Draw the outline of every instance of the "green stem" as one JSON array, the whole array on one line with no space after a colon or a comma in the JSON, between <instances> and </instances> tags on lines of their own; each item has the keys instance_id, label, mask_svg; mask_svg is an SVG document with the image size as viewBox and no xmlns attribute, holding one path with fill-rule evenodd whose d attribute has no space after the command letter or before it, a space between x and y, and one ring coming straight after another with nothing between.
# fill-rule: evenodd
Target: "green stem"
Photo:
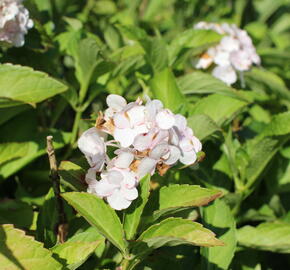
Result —
<instances>
[{"instance_id":1,"label":"green stem","mask_svg":"<svg viewBox=\"0 0 290 270\"><path fill-rule=\"evenodd\" d=\"M127 270L130 268L128 268L130 261L128 259L124 258L121 263L121 270Z\"/></svg>"}]
</instances>

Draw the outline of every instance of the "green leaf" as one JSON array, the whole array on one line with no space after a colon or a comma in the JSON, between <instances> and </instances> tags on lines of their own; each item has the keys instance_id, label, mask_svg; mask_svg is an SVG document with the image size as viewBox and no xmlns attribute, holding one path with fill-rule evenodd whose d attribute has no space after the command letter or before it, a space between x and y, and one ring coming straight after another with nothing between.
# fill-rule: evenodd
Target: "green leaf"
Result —
<instances>
[{"instance_id":1,"label":"green leaf","mask_svg":"<svg viewBox=\"0 0 290 270\"><path fill-rule=\"evenodd\" d=\"M2 269L13 270L23 269L36 270L42 269L47 270L56 269L54 270L63 269L63 266L52 257L52 253L48 250L43 247L42 243L36 241L30 236L26 236L24 231L19 230L14 228L13 225L0 225L0 264Z\"/></svg>"},{"instance_id":2,"label":"green leaf","mask_svg":"<svg viewBox=\"0 0 290 270\"><path fill-rule=\"evenodd\" d=\"M205 205L214 200L222 195L221 191L202 188L196 185L189 185L185 184L183 185L172 185L161 188L159 192L159 204L158 202L159 208L154 213L155 218L174 210L189 207L196 207Z\"/></svg>"},{"instance_id":3,"label":"green leaf","mask_svg":"<svg viewBox=\"0 0 290 270\"><path fill-rule=\"evenodd\" d=\"M140 236L137 241L141 241L146 243L149 248L153 248L155 249L165 245L174 246L184 244L188 244L198 246L222 246L223 242L215 238L215 234L209 230L204 228L201 224L194 222L190 220L186 220L179 218L168 218L157 224L151 226L144 232Z\"/></svg>"},{"instance_id":4,"label":"green leaf","mask_svg":"<svg viewBox=\"0 0 290 270\"><path fill-rule=\"evenodd\" d=\"M146 175L148 176L143 177L140 182L140 190L138 198L132 202L131 206L126 210L125 215L124 224L124 228L126 235L126 239L131 240L129 239L133 239L137 231L141 216L144 208L148 200L148 198L150 191L150 175Z\"/></svg>"},{"instance_id":5,"label":"green leaf","mask_svg":"<svg viewBox=\"0 0 290 270\"><path fill-rule=\"evenodd\" d=\"M176 80L173 73L170 69L167 68L162 71L158 73L155 74L153 78L150 82L150 86L153 93L155 97L156 98L162 101L165 107L170 109L175 112L180 110L185 107L184 106L186 101L185 98L180 91L180 90L177 85Z\"/></svg>"},{"instance_id":6,"label":"green leaf","mask_svg":"<svg viewBox=\"0 0 290 270\"><path fill-rule=\"evenodd\" d=\"M20 106L5 108L0 108L0 125L8 121L17 115L31 108L29 105L20 105Z\"/></svg>"},{"instance_id":7,"label":"green leaf","mask_svg":"<svg viewBox=\"0 0 290 270\"><path fill-rule=\"evenodd\" d=\"M163 39L159 38L155 38L151 40L149 39L144 40L140 42L142 45L146 53L145 57L150 65L152 66L154 72L157 73L163 70L167 67L168 67L168 54L166 44Z\"/></svg>"},{"instance_id":8,"label":"green leaf","mask_svg":"<svg viewBox=\"0 0 290 270\"><path fill-rule=\"evenodd\" d=\"M191 111L192 115L200 114L204 114L208 116L215 121L218 125L222 125L226 121L230 120L244 108L247 104L247 102L232 98L231 97L217 94L213 94L203 98L195 104Z\"/></svg>"},{"instance_id":9,"label":"green leaf","mask_svg":"<svg viewBox=\"0 0 290 270\"><path fill-rule=\"evenodd\" d=\"M70 239L64 243L55 246L50 250L54 253L54 257L67 266L68 269L72 270L76 269L85 262L88 258L95 250L100 244L102 242L101 240L91 241L87 241L79 240L80 237L77 234L76 237Z\"/></svg>"},{"instance_id":10,"label":"green leaf","mask_svg":"<svg viewBox=\"0 0 290 270\"><path fill-rule=\"evenodd\" d=\"M267 125L263 131L263 135L266 136L274 136L285 135L290 133L290 111L287 112L278 114L273 116L270 123Z\"/></svg>"},{"instance_id":11,"label":"green leaf","mask_svg":"<svg viewBox=\"0 0 290 270\"><path fill-rule=\"evenodd\" d=\"M283 144L288 140L287 135L286 137L280 138L268 137L256 138L252 141L248 141L248 146L249 162L246 168L247 186L251 185L256 181L267 165Z\"/></svg>"},{"instance_id":12,"label":"green leaf","mask_svg":"<svg viewBox=\"0 0 290 270\"><path fill-rule=\"evenodd\" d=\"M36 139L26 142L22 142L16 143L16 142L0 144L0 160L3 162L0 162L0 179L3 178L5 179L12 175L35 159L45 154L46 154L46 135L53 135L54 139L54 148L59 149L69 142L70 137L70 133L63 132L51 130L51 131L46 133L38 134ZM2 161L5 160L5 162Z\"/></svg>"},{"instance_id":13,"label":"green leaf","mask_svg":"<svg viewBox=\"0 0 290 270\"><path fill-rule=\"evenodd\" d=\"M290 224L282 222L270 222L266 223L262 223L256 227L250 226L245 226L238 230L238 241L240 245L251 248L269 251L281 253L290 253Z\"/></svg>"},{"instance_id":14,"label":"green leaf","mask_svg":"<svg viewBox=\"0 0 290 270\"><path fill-rule=\"evenodd\" d=\"M266 89L265 90L270 93L273 93L285 99L290 100L290 92L284 82L279 76L272 72L267 70L256 68L252 68L251 71L245 73L245 79L250 83L252 81L256 83L255 86L263 87L262 90Z\"/></svg>"},{"instance_id":15,"label":"green leaf","mask_svg":"<svg viewBox=\"0 0 290 270\"><path fill-rule=\"evenodd\" d=\"M235 251L237 243L236 230L236 225L235 220L232 214L230 209L223 200L216 200L213 204L206 207L202 208L203 223L213 231L216 232L217 236L225 243L225 247L201 248L201 255L204 257L202 269L207 270L220 270L222 269L227 270L234 256Z\"/></svg>"},{"instance_id":16,"label":"green leaf","mask_svg":"<svg viewBox=\"0 0 290 270\"><path fill-rule=\"evenodd\" d=\"M20 201L12 200L3 200L5 201L1 201L0 208L0 223L3 224L13 224L18 227L28 228L32 225L33 219L33 211L32 207L28 204Z\"/></svg>"},{"instance_id":17,"label":"green leaf","mask_svg":"<svg viewBox=\"0 0 290 270\"><path fill-rule=\"evenodd\" d=\"M80 95L81 103L84 99L93 75L97 66L98 66L99 62L97 59L100 51L99 46L95 39L91 38L87 38L82 40L78 43L74 53L73 54L75 60L76 76L81 86Z\"/></svg>"},{"instance_id":18,"label":"green leaf","mask_svg":"<svg viewBox=\"0 0 290 270\"><path fill-rule=\"evenodd\" d=\"M210 30L204 30L190 29L181 33L175 37L169 46L169 62L171 66L177 59L178 59L180 54L183 53L185 49L195 49L199 48L203 50L207 49L207 47L212 46L216 43L219 42L222 36L215 32Z\"/></svg>"},{"instance_id":19,"label":"green leaf","mask_svg":"<svg viewBox=\"0 0 290 270\"><path fill-rule=\"evenodd\" d=\"M194 131L194 135L201 140L202 140L214 133L218 131L221 131L220 127L208 116L204 114L197 114L192 116L187 119L188 126Z\"/></svg>"},{"instance_id":20,"label":"green leaf","mask_svg":"<svg viewBox=\"0 0 290 270\"><path fill-rule=\"evenodd\" d=\"M20 103L27 103L33 105L57 94L59 94L67 90L67 86L56 80L52 78L48 77L48 75L42 72L36 71L30 68L16 65L6 64L0 64L0 83L1 87L0 92L0 107L8 107L13 106Z\"/></svg>"},{"instance_id":21,"label":"green leaf","mask_svg":"<svg viewBox=\"0 0 290 270\"><path fill-rule=\"evenodd\" d=\"M96 227L99 232L103 235L118 248L124 253L126 253L126 242L123 236L123 231L121 223L117 215L114 210L101 199L96 196L92 194L80 192L71 192L62 194L63 198L71 205L75 208L75 210L85 218L92 226Z\"/></svg>"},{"instance_id":22,"label":"green leaf","mask_svg":"<svg viewBox=\"0 0 290 270\"><path fill-rule=\"evenodd\" d=\"M187 94L206 94L215 93L231 97L245 101L245 99L239 92L234 89L230 87L220 80L204 72L197 71L185 75L181 77L177 80L178 85L182 93Z\"/></svg>"},{"instance_id":23,"label":"green leaf","mask_svg":"<svg viewBox=\"0 0 290 270\"><path fill-rule=\"evenodd\" d=\"M59 174L61 178L61 184L69 188L74 191L85 191L86 187L84 183L84 177L86 173L84 169L78 165L69 161L62 161L59 167Z\"/></svg>"}]
</instances>

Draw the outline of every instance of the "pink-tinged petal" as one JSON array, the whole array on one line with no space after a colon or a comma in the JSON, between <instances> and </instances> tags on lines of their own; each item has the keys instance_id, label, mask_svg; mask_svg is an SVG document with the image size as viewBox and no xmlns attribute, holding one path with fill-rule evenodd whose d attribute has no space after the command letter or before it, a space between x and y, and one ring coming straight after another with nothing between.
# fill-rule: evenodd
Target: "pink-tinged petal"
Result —
<instances>
[{"instance_id":1,"label":"pink-tinged petal","mask_svg":"<svg viewBox=\"0 0 290 270\"><path fill-rule=\"evenodd\" d=\"M218 66L213 69L212 74L215 77L221 80L227 84L230 85L236 82L237 80L237 75L234 69L230 66L224 67Z\"/></svg>"},{"instance_id":2,"label":"pink-tinged petal","mask_svg":"<svg viewBox=\"0 0 290 270\"><path fill-rule=\"evenodd\" d=\"M86 157L90 166L95 168L96 171L100 171L102 168L106 158L106 146L104 142L104 133L100 131L94 127L92 127L86 131L82 134L78 141L78 146L80 150Z\"/></svg>"},{"instance_id":3,"label":"pink-tinged petal","mask_svg":"<svg viewBox=\"0 0 290 270\"><path fill-rule=\"evenodd\" d=\"M181 153L178 147L170 145L170 155L168 159L163 162L168 165L172 165L176 163L179 159L181 155Z\"/></svg>"},{"instance_id":4,"label":"pink-tinged petal","mask_svg":"<svg viewBox=\"0 0 290 270\"><path fill-rule=\"evenodd\" d=\"M145 124L140 124L142 125L135 126L133 129L133 130L136 135L141 134L147 133L149 131L147 125Z\"/></svg>"},{"instance_id":5,"label":"pink-tinged petal","mask_svg":"<svg viewBox=\"0 0 290 270\"><path fill-rule=\"evenodd\" d=\"M109 94L111 95L107 96L106 102L109 108L111 108L115 111L117 112L122 110L127 104L126 100L121 96L113 94Z\"/></svg>"},{"instance_id":6,"label":"pink-tinged petal","mask_svg":"<svg viewBox=\"0 0 290 270\"><path fill-rule=\"evenodd\" d=\"M122 181L123 181L123 177L122 173L116 170L111 170L107 172L106 171L106 175L108 183L113 185L120 186Z\"/></svg>"},{"instance_id":7,"label":"pink-tinged petal","mask_svg":"<svg viewBox=\"0 0 290 270\"><path fill-rule=\"evenodd\" d=\"M88 170L85 176L85 180L87 184L89 184L94 181L96 180L96 170L92 168L88 169Z\"/></svg>"},{"instance_id":8,"label":"pink-tinged petal","mask_svg":"<svg viewBox=\"0 0 290 270\"><path fill-rule=\"evenodd\" d=\"M128 152L121 152L116 158L114 162L114 165L119 168L128 168L134 159L134 155L132 153Z\"/></svg>"},{"instance_id":9,"label":"pink-tinged petal","mask_svg":"<svg viewBox=\"0 0 290 270\"><path fill-rule=\"evenodd\" d=\"M143 106L134 106L134 107L127 111L128 116L130 120L131 127L133 127L139 125L144 124L145 120L145 107Z\"/></svg>"},{"instance_id":10,"label":"pink-tinged petal","mask_svg":"<svg viewBox=\"0 0 290 270\"><path fill-rule=\"evenodd\" d=\"M114 139L120 143L122 147L129 147L134 142L135 136L136 135L134 131L133 130L128 128L124 129L115 128L114 133Z\"/></svg>"},{"instance_id":11,"label":"pink-tinged petal","mask_svg":"<svg viewBox=\"0 0 290 270\"><path fill-rule=\"evenodd\" d=\"M178 129L180 131L184 131L186 129L187 125L187 121L185 117L180 114L176 114L175 117L175 124L174 124Z\"/></svg>"},{"instance_id":12,"label":"pink-tinged petal","mask_svg":"<svg viewBox=\"0 0 290 270\"><path fill-rule=\"evenodd\" d=\"M221 48L225 51L230 52L236 51L239 50L240 44L238 40L234 38L229 36L224 36L226 37L223 37L220 43Z\"/></svg>"},{"instance_id":13,"label":"pink-tinged petal","mask_svg":"<svg viewBox=\"0 0 290 270\"><path fill-rule=\"evenodd\" d=\"M219 66L226 67L224 66L229 66L230 64L230 52L223 51L219 50L215 56L214 59L215 64L217 64Z\"/></svg>"},{"instance_id":14,"label":"pink-tinged petal","mask_svg":"<svg viewBox=\"0 0 290 270\"><path fill-rule=\"evenodd\" d=\"M146 115L149 121L155 121L155 118L157 114L163 107L163 105L161 101L157 100L154 100L147 102L146 107Z\"/></svg>"},{"instance_id":15,"label":"pink-tinged petal","mask_svg":"<svg viewBox=\"0 0 290 270\"><path fill-rule=\"evenodd\" d=\"M121 210L125 209L129 207L131 203L131 200L128 200L125 198L124 197L120 190L115 190L113 194L107 197L107 200L109 204L113 209L117 210Z\"/></svg>"},{"instance_id":16,"label":"pink-tinged petal","mask_svg":"<svg viewBox=\"0 0 290 270\"><path fill-rule=\"evenodd\" d=\"M175 122L175 118L171 111L166 109L161 111L156 115L156 122L159 127L160 128L166 130L172 128Z\"/></svg>"},{"instance_id":17,"label":"pink-tinged petal","mask_svg":"<svg viewBox=\"0 0 290 270\"><path fill-rule=\"evenodd\" d=\"M124 113L120 112L121 113L116 113L114 116L113 121L114 119L114 125L118 128L124 129L125 128L130 128L130 124L129 120Z\"/></svg>"},{"instance_id":18,"label":"pink-tinged petal","mask_svg":"<svg viewBox=\"0 0 290 270\"><path fill-rule=\"evenodd\" d=\"M193 136L191 139L194 147L195 152L197 153L201 151L202 149L202 145L200 141L197 137Z\"/></svg>"},{"instance_id":19,"label":"pink-tinged petal","mask_svg":"<svg viewBox=\"0 0 290 270\"><path fill-rule=\"evenodd\" d=\"M169 140L170 144L177 145L179 145L179 138L176 128L172 128L174 129L170 129L169 132Z\"/></svg>"},{"instance_id":20,"label":"pink-tinged petal","mask_svg":"<svg viewBox=\"0 0 290 270\"><path fill-rule=\"evenodd\" d=\"M189 139L184 137L180 140L179 145L179 146L183 152L186 152L194 150L194 145L192 143L191 139Z\"/></svg>"},{"instance_id":21,"label":"pink-tinged petal","mask_svg":"<svg viewBox=\"0 0 290 270\"><path fill-rule=\"evenodd\" d=\"M140 178L144 177L145 175L150 174L152 175L154 173L156 165L157 165L157 161L154 159L147 157L146 157L142 159L138 167L137 174Z\"/></svg>"},{"instance_id":22,"label":"pink-tinged petal","mask_svg":"<svg viewBox=\"0 0 290 270\"><path fill-rule=\"evenodd\" d=\"M150 150L149 157L154 159L157 160L158 160L165 155L170 151L169 145L167 143L157 144L151 151Z\"/></svg>"},{"instance_id":23,"label":"pink-tinged petal","mask_svg":"<svg viewBox=\"0 0 290 270\"><path fill-rule=\"evenodd\" d=\"M179 159L181 163L185 164L186 165L190 165L194 163L196 161L197 157L196 153L193 149L193 151L185 152L183 152Z\"/></svg>"},{"instance_id":24,"label":"pink-tinged petal","mask_svg":"<svg viewBox=\"0 0 290 270\"><path fill-rule=\"evenodd\" d=\"M158 144L162 142L168 142L169 138L169 131L167 130L160 130L157 134L153 140L151 147L153 148L154 147Z\"/></svg>"},{"instance_id":25,"label":"pink-tinged petal","mask_svg":"<svg viewBox=\"0 0 290 270\"><path fill-rule=\"evenodd\" d=\"M123 178L122 187L128 188L132 188L136 186L137 184L137 175L132 171L127 171L123 170L122 172Z\"/></svg>"},{"instance_id":26,"label":"pink-tinged petal","mask_svg":"<svg viewBox=\"0 0 290 270\"><path fill-rule=\"evenodd\" d=\"M117 188L117 186L115 185L110 184L106 179L101 179L101 180L94 184L94 186L92 186L94 189L96 194L101 197L106 197L112 195Z\"/></svg>"},{"instance_id":27,"label":"pink-tinged petal","mask_svg":"<svg viewBox=\"0 0 290 270\"><path fill-rule=\"evenodd\" d=\"M121 191L122 196L126 199L131 201L135 200L138 196L138 192L137 188L130 188L132 189L125 188L121 188L120 193Z\"/></svg>"},{"instance_id":28,"label":"pink-tinged petal","mask_svg":"<svg viewBox=\"0 0 290 270\"><path fill-rule=\"evenodd\" d=\"M250 55L244 50L238 50L240 51L235 51L231 53L230 58L231 62L235 69L239 70L240 71L245 71L250 69L252 62L250 58Z\"/></svg>"},{"instance_id":29,"label":"pink-tinged petal","mask_svg":"<svg viewBox=\"0 0 290 270\"><path fill-rule=\"evenodd\" d=\"M152 144L153 136L155 134L151 134L149 133L147 134L141 134L136 136L133 144L134 148L139 151L143 151L150 148L151 144Z\"/></svg>"}]
</instances>

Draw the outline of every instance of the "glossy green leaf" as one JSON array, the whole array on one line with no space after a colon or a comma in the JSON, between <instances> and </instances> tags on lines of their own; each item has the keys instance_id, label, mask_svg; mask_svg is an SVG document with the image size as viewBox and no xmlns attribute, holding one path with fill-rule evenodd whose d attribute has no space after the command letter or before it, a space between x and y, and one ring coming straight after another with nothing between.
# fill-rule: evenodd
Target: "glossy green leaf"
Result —
<instances>
[{"instance_id":1,"label":"glossy green leaf","mask_svg":"<svg viewBox=\"0 0 290 270\"><path fill-rule=\"evenodd\" d=\"M240 245L251 248L269 251L281 253L290 253L290 224L282 222L276 221L278 222L274 222L262 223L256 227L250 226L245 226L238 230L238 241Z\"/></svg>"},{"instance_id":2,"label":"glossy green leaf","mask_svg":"<svg viewBox=\"0 0 290 270\"><path fill-rule=\"evenodd\" d=\"M59 244L50 249L54 253L54 257L64 264L67 265L66 267L71 270L77 269L80 265L84 263L100 244L101 243L100 239L93 242L87 241L83 241L71 238L71 239L65 242L66 243Z\"/></svg>"},{"instance_id":3,"label":"glossy green leaf","mask_svg":"<svg viewBox=\"0 0 290 270\"><path fill-rule=\"evenodd\" d=\"M208 116L204 114L197 114L193 115L187 119L188 126L194 131L194 135L201 140L202 140L214 133L218 131L221 131L220 127Z\"/></svg>"},{"instance_id":4,"label":"glossy green leaf","mask_svg":"<svg viewBox=\"0 0 290 270\"><path fill-rule=\"evenodd\" d=\"M16 65L6 64L2 64L0 67L0 83L1 87L0 92L0 106L8 107L13 106L17 103L27 103L33 105L57 94L59 94L67 90L67 86L56 80L50 77L46 74L42 72L36 71L30 68Z\"/></svg>"},{"instance_id":5,"label":"glossy green leaf","mask_svg":"<svg viewBox=\"0 0 290 270\"><path fill-rule=\"evenodd\" d=\"M181 77L177 80L178 85L182 93L187 94L208 94L215 93L231 97L242 100L246 99L236 90L227 85L220 80L204 72L197 71L185 75Z\"/></svg>"},{"instance_id":6,"label":"glossy green leaf","mask_svg":"<svg viewBox=\"0 0 290 270\"><path fill-rule=\"evenodd\" d=\"M92 194L79 192L71 192L62 194L63 198L71 205L75 208L76 211L80 214L93 226L97 228L97 230L124 253L126 253L126 242L124 239L124 234L121 223L117 215L113 209L101 199L96 196Z\"/></svg>"},{"instance_id":7,"label":"glossy green leaf","mask_svg":"<svg viewBox=\"0 0 290 270\"><path fill-rule=\"evenodd\" d=\"M43 244L34 240L33 236L27 236L24 231L14 228L13 225L0 225L0 264L2 269L9 270L17 270L22 269L37 270L41 269L46 270L56 269L54 270L63 269L63 266L52 257L52 253L48 249L43 248Z\"/></svg>"},{"instance_id":8,"label":"glossy green leaf","mask_svg":"<svg viewBox=\"0 0 290 270\"><path fill-rule=\"evenodd\" d=\"M180 91L180 90L177 85L176 80L172 71L171 70L166 68L162 71L158 73L155 74L153 78L150 82L150 86L155 98L156 98L162 101L165 107L170 109L175 112L179 111L184 108L185 104L185 98Z\"/></svg>"},{"instance_id":9,"label":"glossy green leaf","mask_svg":"<svg viewBox=\"0 0 290 270\"><path fill-rule=\"evenodd\" d=\"M196 207L206 205L210 202L221 196L222 195L221 191L202 188L199 186L193 185L189 185L183 184L185 185L171 185L166 187L162 187L159 192L159 199L158 204L159 208L154 213L154 217L156 218L169 212L173 210L189 207Z\"/></svg>"},{"instance_id":10,"label":"glossy green leaf","mask_svg":"<svg viewBox=\"0 0 290 270\"><path fill-rule=\"evenodd\" d=\"M202 269L207 270L220 270L222 269L227 270L234 256L237 244L236 227L235 219L231 213L231 211L224 201L220 200L216 200L213 204L203 208L202 211L203 223L217 234L218 238L224 242L225 246L222 247L204 248L201 249L201 255L204 257Z\"/></svg>"},{"instance_id":11,"label":"glossy green leaf","mask_svg":"<svg viewBox=\"0 0 290 270\"><path fill-rule=\"evenodd\" d=\"M139 195L137 199L132 202L131 206L127 209L125 213L124 224L124 229L126 234L126 238L129 239L133 239L137 231L140 221L143 210L148 200L150 185L150 177L149 175L142 178L139 185L140 186L139 191Z\"/></svg>"},{"instance_id":12,"label":"glossy green leaf","mask_svg":"<svg viewBox=\"0 0 290 270\"><path fill-rule=\"evenodd\" d=\"M232 98L231 97L217 94L213 94L204 98L203 98L195 104L191 111L192 114L204 114L208 116L214 120L218 125L222 125L226 121L230 120L244 108L247 104L247 102Z\"/></svg>"},{"instance_id":13,"label":"glossy green leaf","mask_svg":"<svg viewBox=\"0 0 290 270\"><path fill-rule=\"evenodd\" d=\"M215 234L209 230L205 228L200 224L189 220L185 220L180 218L168 218L157 224L150 226L146 231L142 233L138 240L146 243L149 248L153 248L155 249L167 245L173 246L183 244L188 244L198 246L222 246L223 242L215 238Z\"/></svg>"}]
</instances>

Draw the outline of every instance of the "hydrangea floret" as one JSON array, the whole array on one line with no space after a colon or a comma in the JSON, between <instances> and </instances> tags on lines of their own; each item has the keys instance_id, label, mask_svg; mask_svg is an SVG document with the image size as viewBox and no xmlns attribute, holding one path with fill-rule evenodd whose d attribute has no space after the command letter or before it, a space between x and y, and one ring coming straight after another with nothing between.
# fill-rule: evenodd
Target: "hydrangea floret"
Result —
<instances>
[{"instance_id":1,"label":"hydrangea floret","mask_svg":"<svg viewBox=\"0 0 290 270\"><path fill-rule=\"evenodd\" d=\"M0 3L0 41L11 45L16 47L20 47L24 45L25 40L24 39L25 34L27 34L28 30L33 27L33 21L29 17L29 12L23 5L21 0L1 0Z\"/></svg>"},{"instance_id":2,"label":"hydrangea floret","mask_svg":"<svg viewBox=\"0 0 290 270\"><path fill-rule=\"evenodd\" d=\"M137 186L142 177L148 174L152 175L157 171L160 175L164 175L167 170L179 162L188 166L197 162L197 153L201 151L202 145L198 138L194 136L192 129L187 126L187 121L185 117L179 114L175 114L164 107L161 101L148 99L145 105L139 97L135 102L128 103L122 96L112 94L107 97L107 103L108 107L104 113L100 113L96 122L96 126L89 129L82 134L78 141L78 147L86 157L90 167L86 175L86 181L88 185L88 192L92 193L106 200L113 209L120 210L128 208L133 200L135 200L138 196ZM107 151L107 147L116 147L114 158L109 158Z\"/></svg>"},{"instance_id":3,"label":"hydrangea floret","mask_svg":"<svg viewBox=\"0 0 290 270\"><path fill-rule=\"evenodd\" d=\"M213 64L216 64L212 71L212 75L230 85L234 84L238 78L237 73L249 70L254 65L260 65L261 61L259 56L256 51L251 39L245 30L240 29L236 25L224 23L220 24L203 22L199 22L194 27L195 29L212 30L222 35L224 35L219 44L213 47L211 47L204 53L200 57L195 67L199 69L206 69Z\"/></svg>"}]
</instances>

